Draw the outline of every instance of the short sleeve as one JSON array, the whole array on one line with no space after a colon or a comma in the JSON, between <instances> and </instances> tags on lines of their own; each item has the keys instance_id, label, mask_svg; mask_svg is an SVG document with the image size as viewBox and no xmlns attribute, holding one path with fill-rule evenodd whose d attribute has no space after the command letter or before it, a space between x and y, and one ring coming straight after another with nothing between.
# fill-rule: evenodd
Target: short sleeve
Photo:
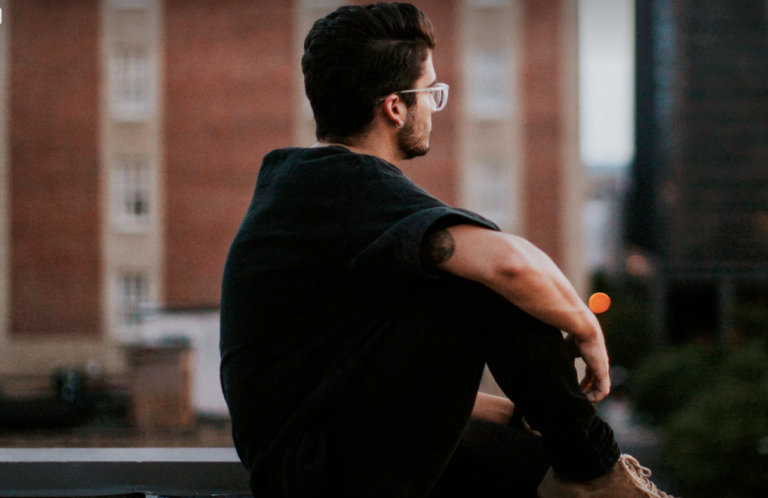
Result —
<instances>
[{"instance_id":1,"label":"short sleeve","mask_svg":"<svg viewBox=\"0 0 768 498\"><path fill-rule=\"evenodd\" d=\"M430 231L463 224L470 224L498 231L499 227L492 222L475 213L465 210L443 205L419 210L406 216L393 224L362 251L351 263L351 271L385 275L389 278L405 279L434 278L433 274L423 267L421 259L421 248L425 237Z\"/></svg>"}]
</instances>

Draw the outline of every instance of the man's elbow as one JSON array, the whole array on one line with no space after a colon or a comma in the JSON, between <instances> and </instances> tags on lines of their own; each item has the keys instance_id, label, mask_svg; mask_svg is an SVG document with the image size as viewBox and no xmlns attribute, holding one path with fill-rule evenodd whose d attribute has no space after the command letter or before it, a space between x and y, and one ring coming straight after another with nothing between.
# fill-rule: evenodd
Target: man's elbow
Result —
<instances>
[{"instance_id":1,"label":"man's elbow","mask_svg":"<svg viewBox=\"0 0 768 498\"><path fill-rule=\"evenodd\" d=\"M495 254L492 262L489 266L489 272L488 279L491 284L499 284L508 283L530 274L535 268L533 264L533 260L528 256L528 246L532 245L524 239L519 237L507 234L503 234L504 243L502 248Z\"/></svg>"}]
</instances>

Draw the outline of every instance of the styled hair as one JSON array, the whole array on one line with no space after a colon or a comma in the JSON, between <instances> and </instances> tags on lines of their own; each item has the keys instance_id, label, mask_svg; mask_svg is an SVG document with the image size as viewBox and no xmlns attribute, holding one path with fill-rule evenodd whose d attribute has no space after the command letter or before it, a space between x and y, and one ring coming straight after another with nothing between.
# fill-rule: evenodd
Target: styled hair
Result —
<instances>
[{"instance_id":1,"label":"styled hair","mask_svg":"<svg viewBox=\"0 0 768 498\"><path fill-rule=\"evenodd\" d=\"M421 76L429 53L435 46L434 28L426 15L413 5L405 3L377 3L369 5L344 6L315 22L305 40L302 64L306 92L314 114L317 140L335 141L360 134L373 120L377 99L395 92L410 89ZM402 98L409 107L415 102L414 94L402 94Z\"/></svg>"}]
</instances>

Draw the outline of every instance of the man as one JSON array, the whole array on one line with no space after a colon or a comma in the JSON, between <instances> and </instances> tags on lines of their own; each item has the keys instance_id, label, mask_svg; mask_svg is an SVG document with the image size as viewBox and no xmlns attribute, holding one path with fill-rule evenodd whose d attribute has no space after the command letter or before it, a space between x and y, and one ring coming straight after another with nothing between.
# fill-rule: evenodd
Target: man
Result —
<instances>
[{"instance_id":1,"label":"man","mask_svg":"<svg viewBox=\"0 0 768 498\"><path fill-rule=\"evenodd\" d=\"M232 246L225 269L221 313L222 384L233 422L233 434L238 453L250 472L255 497L536 496L537 485L542 496L658 496L633 459L621 456L610 429L591 406L609 393L608 360L600 325L548 256L523 239L500 232L493 223L473 213L443 204L406 178L395 165L404 160L428 153L432 114L447 105L448 87L438 82L431 58L436 38L427 16L409 4L382 4L343 7L316 22L305 41L302 63L306 90L315 115L318 143L313 147L276 150L265 156L252 202ZM476 393L485 363L511 401ZM580 390L570 353L559 330L569 333L588 367ZM532 430L524 430L523 415Z\"/></svg>"}]
</instances>

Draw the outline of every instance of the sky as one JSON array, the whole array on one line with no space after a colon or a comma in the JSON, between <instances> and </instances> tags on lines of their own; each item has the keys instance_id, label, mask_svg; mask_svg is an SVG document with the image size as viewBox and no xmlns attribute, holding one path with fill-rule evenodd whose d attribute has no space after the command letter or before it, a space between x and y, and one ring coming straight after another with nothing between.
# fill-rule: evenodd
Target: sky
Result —
<instances>
[{"instance_id":1,"label":"sky","mask_svg":"<svg viewBox=\"0 0 768 498\"><path fill-rule=\"evenodd\" d=\"M581 158L585 165L593 167L600 166L627 167L634 155L634 0L579 0L580 106L580 140Z\"/></svg>"}]
</instances>

